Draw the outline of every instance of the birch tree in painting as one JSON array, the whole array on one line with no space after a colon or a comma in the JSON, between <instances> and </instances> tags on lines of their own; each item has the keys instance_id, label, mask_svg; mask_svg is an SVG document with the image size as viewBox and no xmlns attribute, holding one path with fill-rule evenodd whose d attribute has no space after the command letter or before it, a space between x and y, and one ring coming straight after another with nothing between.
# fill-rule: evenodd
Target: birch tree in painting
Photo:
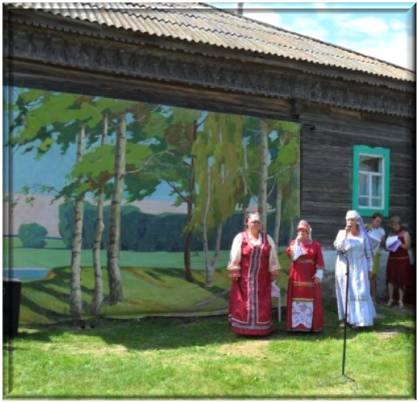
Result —
<instances>
[{"instance_id":1,"label":"birch tree in painting","mask_svg":"<svg viewBox=\"0 0 418 402\"><path fill-rule=\"evenodd\" d=\"M123 300L123 295L119 262L120 225L121 217L121 211L122 191L124 186L125 166L126 142L126 116L123 114L119 116L120 124L119 129L117 133L115 154L114 179L111 206L111 211L109 227L109 240L107 254L107 266L109 282L109 303L114 304Z\"/></svg>"},{"instance_id":2,"label":"birch tree in painting","mask_svg":"<svg viewBox=\"0 0 418 402\"><path fill-rule=\"evenodd\" d=\"M80 95L68 94L37 90L22 91L16 102L19 110L16 117L20 127L14 134L11 143L15 146L25 146L27 151L31 151L35 146L38 157L46 154L55 143L61 145L62 153L66 152L70 143L77 142L77 149L76 162L82 159L86 129L95 127L100 120L100 116L90 104L91 98ZM80 275L80 263L82 223L83 193L78 191L75 202L74 224L75 230L71 254L71 276L70 311L74 316L79 317L82 310Z\"/></svg>"},{"instance_id":3,"label":"birch tree in painting","mask_svg":"<svg viewBox=\"0 0 418 402\"><path fill-rule=\"evenodd\" d=\"M209 113L202 131L198 136L193 146L193 154L196 160L196 182L198 190L196 196L196 207L193 214L192 225L195 228L201 227L205 260L205 285L209 287L213 285L213 277L215 266L220 249L223 223L235 212L236 205L241 196L241 180L239 174L241 155L241 148L236 145L241 143L243 126L243 116L232 116L216 113ZM211 260L209 257L209 248L208 233L216 229L215 251Z\"/></svg>"},{"instance_id":4,"label":"birch tree in painting","mask_svg":"<svg viewBox=\"0 0 418 402\"><path fill-rule=\"evenodd\" d=\"M74 316L80 318L82 311L81 279L81 257L82 241L83 219L84 194L80 194L75 198L74 211L74 234L71 253L71 280L70 303L70 313ZM80 132L77 141L77 150L76 163L81 160L84 153L85 129L85 125L81 124Z\"/></svg>"},{"instance_id":5,"label":"birch tree in painting","mask_svg":"<svg viewBox=\"0 0 418 402\"><path fill-rule=\"evenodd\" d=\"M191 266L191 242L193 233L192 220L195 203L196 191L196 174L195 159L192 153L192 148L197 136L198 131L204 123L206 117L199 111L173 107L167 109L166 113L167 125L161 137L162 142L165 146L165 152L164 157L159 163L159 169L160 179L166 182L172 190L171 194L176 196L175 205L186 204L186 221L183 230L184 245L183 250L184 269L185 279L190 282L194 282Z\"/></svg>"},{"instance_id":6,"label":"birch tree in painting","mask_svg":"<svg viewBox=\"0 0 418 402\"><path fill-rule=\"evenodd\" d=\"M262 120L261 122L259 134L260 138L259 155L260 159L259 182L258 205L258 211L259 211L263 228L266 230L267 226L267 210L268 208L267 201L268 170L269 160L268 137L270 130L269 126L266 121Z\"/></svg>"},{"instance_id":7,"label":"birch tree in painting","mask_svg":"<svg viewBox=\"0 0 418 402\"><path fill-rule=\"evenodd\" d=\"M270 141L269 147L272 155L272 161L269 167L269 175L271 182L269 193L272 194L269 199L275 208L274 218L274 230L273 237L276 244L279 244L279 239L282 216L284 192L288 187L292 179L292 176L299 162L299 135L298 137L299 127L297 124L285 122L275 122L272 128L275 133L274 139ZM299 194L299 188L298 183L294 183L293 192ZM298 204L296 201L296 209L298 209Z\"/></svg>"},{"instance_id":8,"label":"birch tree in painting","mask_svg":"<svg viewBox=\"0 0 418 402\"><path fill-rule=\"evenodd\" d=\"M96 223L96 227L93 248L92 252L93 256L94 280L94 293L91 308L91 312L96 316L98 315L103 302L103 288L102 269L100 256L102 236L103 235L104 227L103 213L105 197L104 188L104 184L100 184L98 189L96 198L97 200ZM108 129L109 117L107 113L103 113L103 129L100 141L100 146L104 146L106 143L106 138L108 134Z\"/></svg>"}]
</instances>

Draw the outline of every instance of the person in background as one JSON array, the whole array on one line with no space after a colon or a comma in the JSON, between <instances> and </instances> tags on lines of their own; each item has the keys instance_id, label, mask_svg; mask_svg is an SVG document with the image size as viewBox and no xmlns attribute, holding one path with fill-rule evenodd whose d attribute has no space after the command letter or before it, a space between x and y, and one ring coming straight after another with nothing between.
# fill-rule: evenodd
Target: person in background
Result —
<instances>
[{"instance_id":1,"label":"person in background","mask_svg":"<svg viewBox=\"0 0 418 402\"><path fill-rule=\"evenodd\" d=\"M337 257L335 273L336 281L336 290L338 313L340 321L340 325L344 325L346 293L347 277L347 269L349 269L347 317L347 323L356 328L372 326L376 315L375 309L370 292L370 280L372 268L373 251L370 240L362 219L357 211L351 210L346 213L346 227L338 232L334 245L337 251Z\"/></svg>"},{"instance_id":2,"label":"person in background","mask_svg":"<svg viewBox=\"0 0 418 402\"><path fill-rule=\"evenodd\" d=\"M366 225L368 234L370 239L372 243L373 251L373 261L370 285L372 298L374 303L377 303L377 275L379 270L381 258L381 250L384 246L385 234L386 236L385 230L381 227L383 220L383 215L377 212L372 215L372 219L370 224Z\"/></svg>"},{"instance_id":3,"label":"person in background","mask_svg":"<svg viewBox=\"0 0 418 402\"><path fill-rule=\"evenodd\" d=\"M312 229L307 221L301 220L297 227L297 234L296 239L292 240L286 251L292 263L289 273L287 303L287 330L291 331L318 332L323 330L323 316L321 284L324 271L324 263L320 244L316 241L312 240Z\"/></svg>"},{"instance_id":4,"label":"person in background","mask_svg":"<svg viewBox=\"0 0 418 402\"><path fill-rule=\"evenodd\" d=\"M278 274L280 268L275 245L273 240L267 233L263 232L259 214L255 212L247 215L245 222L246 230L236 235L233 241L230 256L230 260L227 268L232 281L229 303L229 321L232 331L238 334L258 336L270 334L273 330L272 315L271 284Z\"/></svg>"},{"instance_id":5,"label":"person in background","mask_svg":"<svg viewBox=\"0 0 418 402\"><path fill-rule=\"evenodd\" d=\"M390 220L391 233L389 235L386 241L386 246L389 252L386 273L386 280L388 287L389 299L387 303L388 306L392 306L394 302L394 289L397 288L399 297L398 300L398 304L399 308L404 308L404 303L403 301L405 289L409 279L410 269L410 262L408 253L411 243L411 239L409 233L402 228L402 223L399 216L393 216Z\"/></svg>"}]
</instances>

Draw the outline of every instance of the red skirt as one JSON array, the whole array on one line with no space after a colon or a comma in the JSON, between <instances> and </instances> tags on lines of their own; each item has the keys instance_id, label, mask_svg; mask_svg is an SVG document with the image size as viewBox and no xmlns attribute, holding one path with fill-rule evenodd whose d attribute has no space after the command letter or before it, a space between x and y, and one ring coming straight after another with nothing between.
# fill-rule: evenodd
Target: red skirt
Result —
<instances>
[{"instance_id":1,"label":"red skirt","mask_svg":"<svg viewBox=\"0 0 418 402\"><path fill-rule=\"evenodd\" d=\"M271 281L271 276L269 270L269 258L270 248L266 234L263 234L263 241L261 246L251 247L245 235L243 239L241 249L240 277L237 281L233 281L230 293L229 314L229 321L232 331L239 334L260 336L269 334L273 331L272 314Z\"/></svg>"},{"instance_id":2,"label":"red skirt","mask_svg":"<svg viewBox=\"0 0 418 402\"><path fill-rule=\"evenodd\" d=\"M404 287L408 285L411 279L412 274L411 269L410 263L408 255L404 256L395 256L390 253L387 264L386 279L387 282L399 287Z\"/></svg>"},{"instance_id":3,"label":"red skirt","mask_svg":"<svg viewBox=\"0 0 418 402\"><path fill-rule=\"evenodd\" d=\"M303 263L293 262L289 274L287 302L287 331L299 331L308 332L313 331L317 332L323 330L323 320L322 293L320 284L315 284L313 279L316 269L313 263L301 262Z\"/></svg>"}]
</instances>

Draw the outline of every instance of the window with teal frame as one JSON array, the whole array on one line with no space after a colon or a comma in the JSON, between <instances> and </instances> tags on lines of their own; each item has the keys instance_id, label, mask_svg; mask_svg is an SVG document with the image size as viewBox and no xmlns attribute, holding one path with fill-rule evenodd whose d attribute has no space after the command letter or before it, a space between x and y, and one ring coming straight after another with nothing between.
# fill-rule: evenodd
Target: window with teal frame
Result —
<instances>
[{"instance_id":1,"label":"window with teal frame","mask_svg":"<svg viewBox=\"0 0 418 402\"><path fill-rule=\"evenodd\" d=\"M363 216L370 217L375 212L381 212L386 218L389 213L389 196L390 174L390 150L385 148L378 147L374 148L363 145L355 145L353 151L353 184L352 201L353 209L357 210Z\"/></svg>"}]
</instances>

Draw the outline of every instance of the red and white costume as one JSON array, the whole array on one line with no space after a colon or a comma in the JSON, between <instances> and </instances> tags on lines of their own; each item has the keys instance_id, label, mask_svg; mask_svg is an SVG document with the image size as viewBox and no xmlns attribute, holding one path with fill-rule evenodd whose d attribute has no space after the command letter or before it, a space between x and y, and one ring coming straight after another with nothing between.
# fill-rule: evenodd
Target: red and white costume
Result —
<instances>
[{"instance_id":1,"label":"red and white costume","mask_svg":"<svg viewBox=\"0 0 418 402\"><path fill-rule=\"evenodd\" d=\"M287 303L287 321L286 325L288 331L302 331L306 332L315 331L321 331L323 328L322 292L320 283L315 283L314 279L322 280L323 275L324 263L320 244L316 241L312 240L310 236L311 230L310 226L305 221L300 222L298 228L305 227L309 234L309 239L303 242L292 240L286 251L288 255L292 260L292 264L289 273Z\"/></svg>"},{"instance_id":2,"label":"red and white costume","mask_svg":"<svg viewBox=\"0 0 418 402\"><path fill-rule=\"evenodd\" d=\"M238 278L232 282L230 293L229 312L229 322L232 330L236 333L246 335L267 335L273 331L271 290L272 272L280 270L274 241L268 234L260 232L257 239L250 239L248 232L241 232L234 238L231 250L228 268L232 277Z\"/></svg>"}]
</instances>

